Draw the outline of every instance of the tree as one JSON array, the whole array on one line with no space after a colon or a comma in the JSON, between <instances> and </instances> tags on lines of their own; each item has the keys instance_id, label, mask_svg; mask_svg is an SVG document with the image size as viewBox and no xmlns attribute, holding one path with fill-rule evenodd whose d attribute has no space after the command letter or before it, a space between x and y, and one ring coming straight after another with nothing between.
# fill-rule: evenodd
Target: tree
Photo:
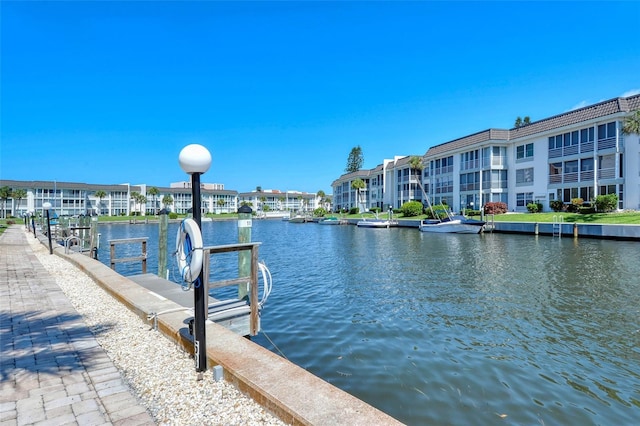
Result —
<instances>
[{"instance_id":1,"label":"tree","mask_svg":"<svg viewBox=\"0 0 640 426\"><path fill-rule=\"evenodd\" d=\"M634 113L626 117L623 124L622 130L623 134L628 135L635 134L640 136L640 110L636 110Z\"/></svg>"},{"instance_id":2,"label":"tree","mask_svg":"<svg viewBox=\"0 0 640 426\"><path fill-rule=\"evenodd\" d=\"M136 191L132 191L130 194L130 198L134 203L133 210L135 213L140 194Z\"/></svg>"},{"instance_id":3,"label":"tree","mask_svg":"<svg viewBox=\"0 0 640 426\"><path fill-rule=\"evenodd\" d=\"M172 196L167 194L162 199L162 203L166 208L166 206L170 206L172 205L174 200L173 200Z\"/></svg>"},{"instance_id":4,"label":"tree","mask_svg":"<svg viewBox=\"0 0 640 426\"><path fill-rule=\"evenodd\" d=\"M530 118L529 116L525 116L523 120L519 115L515 120L514 127L517 128L531 124Z\"/></svg>"},{"instance_id":5,"label":"tree","mask_svg":"<svg viewBox=\"0 0 640 426\"><path fill-rule=\"evenodd\" d=\"M10 187L6 186L4 186L0 188L0 197L2 200L2 217L6 219L6 203L7 201L11 196L12 191Z\"/></svg>"},{"instance_id":6,"label":"tree","mask_svg":"<svg viewBox=\"0 0 640 426\"><path fill-rule=\"evenodd\" d=\"M225 200L223 198L219 198L217 201L217 204L219 208L222 208L225 204Z\"/></svg>"},{"instance_id":7,"label":"tree","mask_svg":"<svg viewBox=\"0 0 640 426\"><path fill-rule=\"evenodd\" d=\"M99 206L98 213L99 215L102 211L102 201L106 196L107 195L105 191L101 190L99 190L94 193L94 196L98 198L99 200Z\"/></svg>"},{"instance_id":8,"label":"tree","mask_svg":"<svg viewBox=\"0 0 640 426\"><path fill-rule=\"evenodd\" d=\"M427 193L426 195L422 186L422 170L424 169L424 165L421 158L417 156L414 156L409 159L409 167L411 170L411 174L414 175L422 193L423 201L427 201Z\"/></svg>"},{"instance_id":9,"label":"tree","mask_svg":"<svg viewBox=\"0 0 640 426\"><path fill-rule=\"evenodd\" d=\"M359 178L352 181L351 188L357 191L357 200L358 204L362 204L361 199L361 190L362 190L366 188L366 184L365 183L362 179ZM359 208L360 210L360 205Z\"/></svg>"},{"instance_id":10,"label":"tree","mask_svg":"<svg viewBox=\"0 0 640 426\"><path fill-rule=\"evenodd\" d=\"M519 116L518 116L515 121L514 126L516 128L518 128L522 126L522 118Z\"/></svg>"},{"instance_id":11,"label":"tree","mask_svg":"<svg viewBox=\"0 0 640 426\"><path fill-rule=\"evenodd\" d=\"M151 187L147 192L147 194L152 196L152 199L154 211L154 215L157 215L157 210L156 199L160 192L157 187Z\"/></svg>"},{"instance_id":12,"label":"tree","mask_svg":"<svg viewBox=\"0 0 640 426\"><path fill-rule=\"evenodd\" d=\"M351 149L347 162L347 165L345 171L349 173L355 172L361 169L364 163L364 159L361 147L359 145Z\"/></svg>"},{"instance_id":13,"label":"tree","mask_svg":"<svg viewBox=\"0 0 640 426\"><path fill-rule=\"evenodd\" d=\"M322 190L318 190L316 194L316 196L320 199L319 201L321 206L324 207L324 206L326 202L326 195L324 191Z\"/></svg>"},{"instance_id":14,"label":"tree","mask_svg":"<svg viewBox=\"0 0 640 426\"><path fill-rule=\"evenodd\" d=\"M12 198L17 201L16 209L16 213L19 209L21 199L25 198L27 196L27 192L23 189L17 189L19 190L14 190L11 195Z\"/></svg>"}]
</instances>

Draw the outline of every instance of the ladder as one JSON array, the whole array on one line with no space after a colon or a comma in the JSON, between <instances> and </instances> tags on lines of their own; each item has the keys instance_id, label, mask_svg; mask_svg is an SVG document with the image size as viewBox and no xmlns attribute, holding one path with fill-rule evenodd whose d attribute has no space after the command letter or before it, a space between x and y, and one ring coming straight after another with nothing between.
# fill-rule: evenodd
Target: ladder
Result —
<instances>
[{"instance_id":1,"label":"ladder","mask_svg":"<svg viewBox=\"0 0 640 426\"><path fill-rule=\"evenodd\" d=\"M553 218L553 237L557 237L561 238L562 234L562 232L563 216L558 216L554 215Z\"/></svg>"}]
</instances>

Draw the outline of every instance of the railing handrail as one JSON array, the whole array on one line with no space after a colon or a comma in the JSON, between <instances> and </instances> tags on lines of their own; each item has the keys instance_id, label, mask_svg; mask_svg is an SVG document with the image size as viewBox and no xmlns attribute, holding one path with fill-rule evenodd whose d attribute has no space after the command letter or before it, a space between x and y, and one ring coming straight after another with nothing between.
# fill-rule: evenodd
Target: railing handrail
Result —
<instances>
[{"instance_id":1,"label":"railing handrail","mask_svg":"<svg viewBox=\"0 0 640 426\"><path fill-rule=\"evenodd\" d=\"M109 240L110 248L110 263L111 269L115 270L116 263L126 263L138 261L142 261L142 274L146 273L147 269L147 243L148 237L140 237L136 238L117 239ZM115 251L115 246L119 244L134 244L137 243L141 243L142 247L142 254L138 256L123 258L117 258Z\"/></svg>"},{"instance_id":2,"label":"railing handrail","mask_svg":"<svg viewBox=\"0 0 640 426\"><path fill-rule=\"evenodd\" d=\"M259 328L258 272L258 248L262 242L250 242L248 243L241 243L213 246L203 248L203 274L205 290L205 294L208 294L210 287L218 288L245 283L248 279L250 286L250 327L250 335L257 335ZM235 279L225 280L214 282L209 282L210 270L210 259L212 254L246 251L247 250L251 251L251 265L249 277L239 277Z\"/></svg>"}]
</instances>

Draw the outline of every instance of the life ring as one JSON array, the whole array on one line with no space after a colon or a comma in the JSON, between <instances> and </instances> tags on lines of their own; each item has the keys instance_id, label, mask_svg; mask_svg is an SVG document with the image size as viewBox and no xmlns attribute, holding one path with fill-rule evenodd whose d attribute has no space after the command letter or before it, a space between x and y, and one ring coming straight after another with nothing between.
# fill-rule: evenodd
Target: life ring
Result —
<instances>
[{"instance_id":1,"label":"life ring","mask_svg":"<svg viewBox=\"0 0 640 426\"><path fill-rule=\"evenodd\" d=\"M201 232L196 222L192 219L184 219L181 223L177 233L176 242L176 259L182 277L184 281L191 283L197 280L202 268L203 260L203 242Z\"/></svg>"}]
</instances>

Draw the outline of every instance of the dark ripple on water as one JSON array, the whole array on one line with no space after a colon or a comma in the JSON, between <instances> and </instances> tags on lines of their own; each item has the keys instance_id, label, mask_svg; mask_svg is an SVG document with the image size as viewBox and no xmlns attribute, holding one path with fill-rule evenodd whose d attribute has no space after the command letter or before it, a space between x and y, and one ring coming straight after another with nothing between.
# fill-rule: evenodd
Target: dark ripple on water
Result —
<instances>
[{"instance_id":1,"label":"dark ripple on water","mask_svg":"<svg viewBox=\"0 0 640 426\"><path fill-rule=\"evenodd\" d=\"M254 221L253 241L261 241L260 256L272 270L275 288L262 319L264 330L290 360L408 424L635 424L640 417L640 278L640 250L637 243L502 235L430 235L411 229L361 229L351 226L325 227L312 224L291 224L279 221ZM202 224L206 245L237 242L236 222ZM233 258L219 264L218 273L231 274L236 270ZM135 226L124 226L133 237L136 232L153 234L153 229L134 231ZM262 335L254 341L278 353Z\"/></svg>"}]
</instances>

